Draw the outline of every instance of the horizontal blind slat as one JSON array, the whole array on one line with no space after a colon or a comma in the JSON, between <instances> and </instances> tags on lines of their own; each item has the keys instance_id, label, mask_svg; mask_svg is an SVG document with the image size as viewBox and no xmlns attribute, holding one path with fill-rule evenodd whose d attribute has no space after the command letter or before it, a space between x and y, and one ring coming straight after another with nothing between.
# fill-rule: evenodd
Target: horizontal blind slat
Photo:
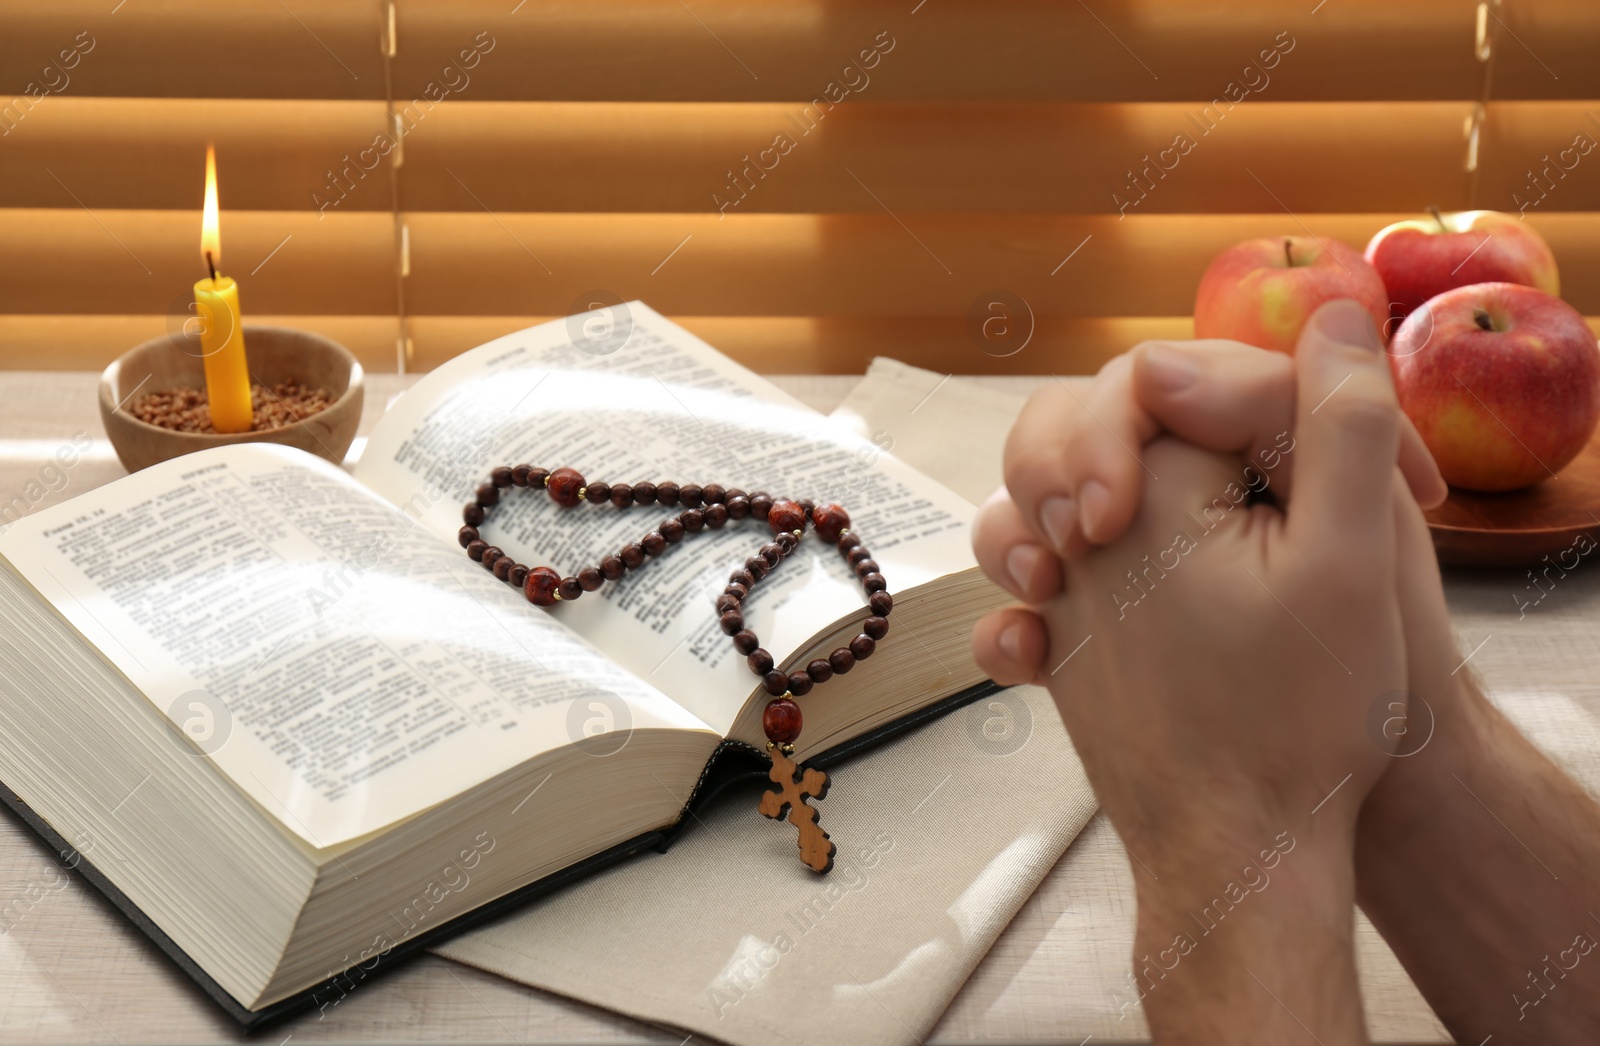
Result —
<instances>
[{"instance_id":1,"label":"horizontal blind slat","mask_svg":"<svg viewBox=\"0 0 1600 1046\"><path fill-rule=\"evenodd\" d=\"M161 314L119 315L0 315L0 370L99 370L133 346L157 337L178 335L182 328ZM319 333L349 348L369 370L388 372L396 371L399 322L394 315L358 316L246 313L246 324L287 326Z\"/></svg>"},{"instance_id":2,"label":"horizontal blind slat","mask_svg":"<svg viewBox=\"0 0 1600 1046\"><path fill-rule=\"evenodd\" d=\"M207 274L200 253L200 212L68 209L0 209L0 225L8 258L25 260L25 264L8 264L0 285L0 313L161 314L186 311L195 281ZM390 214L337 213L320 221L315 213L222 212L220 272L238 279L244 313L372 315L397 312L394 221Z\"/></svg>"},{"instance_id":3,"label":"horizontal blind slat","mask_svg":"<svg viewBox=\"0 0 1600 1046\"><path fill-rule=\"evenodd\" d=\"M1462 129L1468 103L1243 103L1233 108L1169 103L1107 104L861 103L824 114L793 103L461 103L438 107L403 135L402 205L416 211L834 213L903 210L1178 213L1252 211L1279 204L1297 212L1367 212L1468 204ZM390 128L379 103L61 98L0 146L0 198L17 207L57 207L77 201L91 208L199 208L204 145L216 142L223 210L383 211L392 204ZM1530 172L1541 172L1549 205L1567 210L1600 209L1600 180L1576 169L1575 139L1600 139L1600 101L1499 103L1488 110L1478 204L1510 210L1532 195Z\"/></svg>"},{"instance_id":4,"label":"horizontal blind slat","mask_svg":"<svg viewBox=\"0 0 1600 1046\"><path fill-rule=\"evenodd\" d=\"M1074 316L1187 315L1202 271L1216 254L1243 238L1311 233L1362 248L1378 228L1412 214L1335 215L1272 213L1225 215L1057 216L901 213L864 215L706 217L682 215L411 215L411 273L406 292L410 313L447 315L504 314L508 300L523 306L514 311L558 315L572 310L582 292L604 287L625 299L642 298L663 312L696 315L963 315L980 295L998 288L1022 295L1039 314ZM1600 215L1550 212L1527 219L1548 238L1562 269L1565 296L1580 311L1600 314Z\"/></svg>"},{"instance_id":5,"label":"horizontal blind slat","mask_svg":"<svg viewBox=\"0 0 1600 1046\"><path fill-rule=\"evenodd\" d=\"M1215 254L1244 237L1295 235L1303 229L1361 248L1377 228L1411 214L1292 214L1081 216L980 214L746 215L719 220L713 215L495 215L481 214L408 214L411 271L405 286L408 313L426 315L562 315L583 307L586 293L601 288L672 314L741 316L963 316L978 296L998 288L1022 295L1040 315L1084 316L1186 315L1200 274ZM0 280L0 313L160 313L183 304L199 271L197 216L192 213L76 210L0 210L9 246L29 262ZM393 225L387 215L236 212L223 217L224 270L239 277L246 313L365 315L395 310ZM1565 296L1579 311L1600 314L1600 214L1530 213L1528 221L1549 239L1561 267Z\"/></svg>"},{"instance_id":6,"label":"horizontal blind slat","mask_svg":"<svg viewBox=\"0 0 1600 1046\"><path fill-rule=\"evenodd\" d=\"M980 343L962 319L918 317L858 318L832 317L711 317L678 315L670 317L746 366L764 373L862 373L874 355L887 355L927 368L956 373L1035 374L1044 372L1091 373L1112 356L1148 339L1188 339L1193 333L1189 317L1038 318L1031 337L1017 352ZM0 370L29 370L43 368L99 370L129 347L166 331L160 316L0 316ZM554 316L411 317L410 328L415 346L411 370L428 370L479 344L557 317ZM291 326L320 333L350 348L369 371L390 372L395 369L396 320L392 317L252 315L251 322ZM1600 338L1600 316L1590 316L1588 323Z\"/></svg>"},{"instance_id":7,"label":"horizontal blind slat","mask_svg":"<svg viewBox=\"0 0 1600 1046\"><path fill-rule=\"evenodd\" d=\"M1474 5L1463 0L1348 0L1286 9L1280 0L1232 0L1225 8L1167 0L1138 0L1093 6L1035 0L913 6L898 0L812 0L776 5L764 0L696 0L692 7L655 0L532 0L491 10L453 0L397 0L396 97L423 97L429 83L459 97L519 100L788 100L818 96L883 31L896 42L868 90L874 98L1109 101L1209 99L1216 96L1285 31L1297 43L1273 92L1280 99L1471 99L1479 94L1482 69L1472 56ZM89 32L98 46L73 70L66 90L78 95L271 98L383 98L383 6L376 1L230 0L225 13L200 0L140 0L112 8L99 0L53 0L51 4L11 5L0 41L0 96L21 94L79 31ZM1496 56L1495 89L1500 98L1573 98L1600 95L1600 64L1592 61L1599 14L1591 0L1542 0L1503 8L1512 32ZM496 45L464 78L449 69L482 32Z\"/></svg>"},{"instance_id":8,"label":"horizontal blind slat","mask_svg":"<svg viewBox=\"0 0 1600 1046\"><path fill-rule=\"evenodd\" d=\"M217 147L220 208L229 210L289 210L318 212L334 205L341 210L390 211L393 206L389 162L371 150L374 139L390 127L384 103L371 101L261 101L230 99L150 99L64 97L50 101L0 141L0 200L13 207L62 207L77 201L90 208L167 209L201 208L206 144Z\"/></svg>"}]
</instances>

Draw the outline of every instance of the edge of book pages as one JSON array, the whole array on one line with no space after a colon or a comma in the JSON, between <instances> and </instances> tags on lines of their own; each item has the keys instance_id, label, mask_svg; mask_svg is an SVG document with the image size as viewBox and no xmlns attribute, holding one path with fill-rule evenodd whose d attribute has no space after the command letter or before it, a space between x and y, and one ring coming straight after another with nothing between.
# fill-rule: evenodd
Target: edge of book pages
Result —
<instances>
[{"instance_id":1,"label":"edge of book pages","mask_svg":"<svg viewBox=\"0 0 1600 1046\"><path fill-rule=\"evenodd\" d=\"M310 1009L331 1007L371 979L453 936L650 849L665 852L693 819L682 816L673 824L644 833L501 896L436 927L398 942L370 970L358 965L291 996L254 1011L242 1005L220 986L84 856L78 853L70 868L126 918L164 955L230 1017L248 1031L256 1031ZM814 756L807 764L824 770L1003 688L986 680L915 710ZM724 740L715 750L684 808L685 814L695 812L723 790L741 781L765 778L771 765L760 751L741 741ZM0 804L58 854L74 854L75 848L6 785L0 781Z\"/></svg>"}]
</instances>

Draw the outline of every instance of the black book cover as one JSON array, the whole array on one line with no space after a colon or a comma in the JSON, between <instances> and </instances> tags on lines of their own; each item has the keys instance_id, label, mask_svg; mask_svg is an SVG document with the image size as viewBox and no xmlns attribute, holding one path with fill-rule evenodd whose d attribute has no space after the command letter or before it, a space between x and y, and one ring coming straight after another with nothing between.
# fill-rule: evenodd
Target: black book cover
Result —
<instances>
[{"instance_id":1,"label":"black book cover","mask_svg":"<svg viewBox=\"0 0 1600 1046\"><path fill-rule=\"evenodd\" d=\"M742 781L767 778L771 763L765 752L740 741L724 740L715 750L676 823L640 835L526 885L440 925L402 939L367 967L358 963L319 984L256 1010L248 1009L226 992L108 879L8 787L0 782L0 801L58 855L62 855L70 867L149 938L155 947L196 983L221 1008L248 1031L256 1031L308 1010L330 1008L372 978L450 937L477 926L650 848L664 853L693 819L688 815L731 786ZM828 769L942 715L1003 689L987 680L816 755L804 765Z\"/></svg>"}]
</instances>

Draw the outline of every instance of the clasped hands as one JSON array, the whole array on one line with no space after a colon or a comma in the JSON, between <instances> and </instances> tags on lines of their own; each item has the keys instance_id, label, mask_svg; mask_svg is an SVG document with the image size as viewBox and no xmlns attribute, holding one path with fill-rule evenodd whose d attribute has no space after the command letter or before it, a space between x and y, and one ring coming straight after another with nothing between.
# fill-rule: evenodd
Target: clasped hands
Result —
<instances>
[{"instance_id":1,"label":"clasped hands","mask_svg":"<svg viewBox=\"0 0 1600 1046\"><path fill-rule=\"evenodd\" d=\"M1230 342L1148 343L1108 363L1085 389L1049 385L1029 400L1005 445L1005 486L984 505L973 528L974 551L987 574L1024 604L990 613L974 631L975 659L998 683L1048 686L1104 808L1129 852L1139 905L1132 969L1120 1006L1141 1001L1156 1041L1299 1041L1309 1031L1323 1044L1366 1041L1353 958L1353 904L1359 900L1453 1032L1510 1043L1531 1017L1563 1014L1503 1002L1524 983L1521 969L1584 923L1594 875L1566 895L1507 901L1488 876L1522 875L1524 861L1472 805L1474 781L1504 805L1554 795L1587 830L1600 825L1592 803L1511 729L1475 689L1453 638L1423 509L1442 502L1447 489L1423 443L1397 406L1381 338L1364 310L1353 302L1331 302L1312 316L1293 358ZM1493 913L1473 926L1418 930L1417 919L1460 922L1464 898ZM1592 1032L1592 1001L1565 1015Z\"/></svg>"}]
</instances>

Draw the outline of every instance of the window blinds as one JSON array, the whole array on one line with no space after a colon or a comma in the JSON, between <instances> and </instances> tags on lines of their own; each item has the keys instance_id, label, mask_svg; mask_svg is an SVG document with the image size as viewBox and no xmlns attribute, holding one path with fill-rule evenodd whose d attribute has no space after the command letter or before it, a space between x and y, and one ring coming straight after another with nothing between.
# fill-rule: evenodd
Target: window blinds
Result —
<instances>
[{"instance_id":1,"label":"window blinds","mask_svg":"<svg viewBox=\"0 0 1600 1046\"><path fill-rule=\"evenodd\" d=\"M1600 313L1600 10L1593 0L1303 0L1018 2L766 0L396 0L235 0L222 7L185 0L0 2L0 367L97 367L181 317L200 268L198 234L205 144L217 145L225 271L239 279L247 318L310 328L348 344L371 369L425 369L486 339L602 300L640 298L762 371L859 371L875 352L954 372L1082 372L1143 337L1188 336L1194 286L1210 257L1241 237L1311 232L1361 247L1381 225L1429 206L1519 211L1552 242L1568 298L1586 316ZM986 337L997 300L1019 335Z\"/></svg>"}]
</instances>

